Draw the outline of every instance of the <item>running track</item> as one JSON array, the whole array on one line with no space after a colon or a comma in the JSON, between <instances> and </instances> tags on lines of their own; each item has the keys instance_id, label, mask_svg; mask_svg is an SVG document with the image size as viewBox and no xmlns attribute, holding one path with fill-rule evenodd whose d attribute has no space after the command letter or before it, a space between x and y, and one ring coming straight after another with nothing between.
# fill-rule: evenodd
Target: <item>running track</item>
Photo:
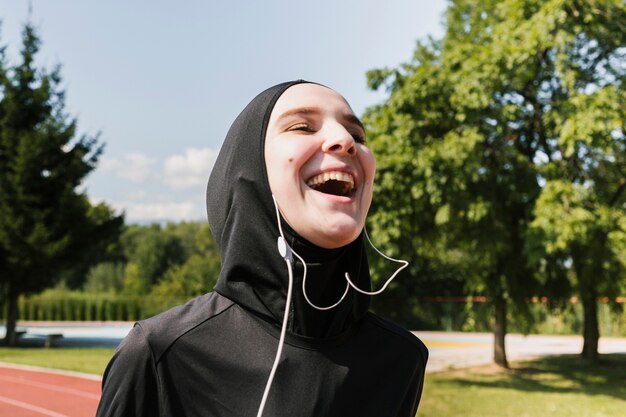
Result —
<instances>
[{"instance_id":1,"label":"running track","mask_svg":"<svg viewBox=\"0 0 626 417\"><path fill-rule=\"evenodd\" d=\"M75 375L71 373L43 371L34 368L1 364L0 369L0 417L94 417L100 396L101 384L100 380L95 377Z\"/></svg>"}]
</instances>

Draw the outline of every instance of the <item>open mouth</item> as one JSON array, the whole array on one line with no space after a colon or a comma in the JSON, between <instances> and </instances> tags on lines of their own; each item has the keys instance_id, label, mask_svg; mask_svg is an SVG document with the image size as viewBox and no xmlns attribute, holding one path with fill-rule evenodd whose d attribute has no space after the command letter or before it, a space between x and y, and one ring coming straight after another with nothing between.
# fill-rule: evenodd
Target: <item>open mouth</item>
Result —
<instances>
[{"instance_id":1,"label":"open mouth","mask_svg":"<svg viewBox=\"0 0 626 417\"><path fill-rule=\"evenodd\" d=\"M306 184L315 190L326 194L330 194L338 196L349 196L354 190L354 177L348 173L340 171L329 171L317 175L307 180Z\"/></svg>"}]
</instances>

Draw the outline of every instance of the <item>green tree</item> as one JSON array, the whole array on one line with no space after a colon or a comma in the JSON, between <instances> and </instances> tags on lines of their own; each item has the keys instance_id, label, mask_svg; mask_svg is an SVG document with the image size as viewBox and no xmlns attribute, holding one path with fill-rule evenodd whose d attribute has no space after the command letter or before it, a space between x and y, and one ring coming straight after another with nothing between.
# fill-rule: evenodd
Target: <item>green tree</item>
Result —
<instances>
[{"instance_id":1,"label":"green tree","mask_svg":"<svg viewBox=\"0 0 626 417\"><path fill-rule=\"evenodd\" d=\"M66 251L67 255L65 266L59 277L70 289L78 289L83 286L91 268L97 264L105 262L121 262L123 258L120 240L124 225L124 217L115 215L111 208L104 203L92 204L87 203L86 197L83 195L88 206L87 216L80 219L76 219L73 225L74 231L74 238Z\"/></svg>"},{"instance_id":2,"label":"green tree","mask_svg":"<svg viewBox=\"0 0 626 417\"><path fill-rule=\"evenodd\" d=\"M175 234L172 227L162 228L158 223L146 226L134 225L127 226L121 238L124 254L127 261L127 274L125 282L125 290L127 294L139 295L149 293L154 285L163 278L165 274L170 268L182 264L186 258L185 247L180 237Z\"/></svg>"},{"instance_id":3,"label":"green tree","mask_svg":"<svg viewBox=\"0 0 626 417\"><path fill-rule=\"evenodd\" d=\"M582 177L564 173L570 164L579 164L579 175L588 168L584 161L576 162L584 153L585 131L562 125L570 116L583 111L583 102L601 90L614 91L604 107L614 109L623 101L623 62L626 15L623 2L616 0L579 1L573 0L452 0L447 10L445 38L418 44L412 60L397 68L371 71L368 75L370 86L375 89L386 87L389 97L383 104L369 108L365 117L379 169L377 189L370 222L373 233L399 253L411 253L424 260L455 268L463 274L468 292L489 295L494 305L495 362L507 367L505 344L507 305L523 310L525 297L540 291L527 247L535 203L547 179L562 178L590 186ZM624 130L611 115L610 136L602 136L623 151L611 155L623 166ZM549 264L566 267L568 263L551 253ZM618 183L625 177L612 169L612 175ZM412 270L412 280L420 282L419 270Z\"/></svg>"},{"instance_id":4,"label":"green tree","mask_svg":"<svg viewBox=\"0 0 626 417\"><path fill-rule=\"evenodd\" d=\"M218 249L213 240L207 223L190 222L168 225L167 230L181 239L186 249L186 262L168 269L163 278L152 290L152 294L163 297L171 296L184 297L198 296L212 290L219 276L220 270L220 258Z\"/></svg>"},{"instance_id":5,"label":"green tree","mask_svg":"<svg viewBox=\"0 0 626 417\"><path fill-rule=\"evenodd\" d=\"M89 215L93 209L85 196L76 190L85 176L94 168L103 148L96 137L76 137L77 121L64 113L64 93L60 88L60 71L58 67L49 72L35 68L34 59L39 49L40 41L31 24L26 24L22 36L21 63L0 72L0 259L2 291L8 312L6 341L12 345L15 341L14 331L18 313L17 302L19 295L34 293L52 285L62 271L81 258L80 250L88 250L98 243L99 236L86 238L84 229L95 230L107 229L112 223L119 224L120 218L95 219ZM7 68L3 54L1 68Z\"/></svg>"},{"instance_id":6,"label":"green tree","mask_svg":"<svg viewBox=\"0 0 626 417\"><path fill-rule=\"evenodd\" d=\"M122 292L125 274L125 265L118 262L101 262L94 266L88 271L86 280L82 288L84 292L91 293L109 293L118 294Z\"/></svg>"},{"instance_id":7,"label":"green tree","mask_svg":"<svg viewBox=\"0 0 626 417\"><path fill-rule=\"evenodd\" d=\"M555 76L550 80L552 87L542 103L543 111L542 123L549 146L537 161L542 179L545 183L535 209L535 218L528 233L527 252L544 263L554 260L565 266L583 307L584 315L583 335L584 341L582 355L589 360L597 360L599 333L597 303L600 296L614 300L625 287L626 270L620 261L626 249L622 239L626 214L626 128L626 3L618 1L594 1L590 2L568 2L566 15L561 16L550 56L550 60Z\"/></svg>"}]
</instances>

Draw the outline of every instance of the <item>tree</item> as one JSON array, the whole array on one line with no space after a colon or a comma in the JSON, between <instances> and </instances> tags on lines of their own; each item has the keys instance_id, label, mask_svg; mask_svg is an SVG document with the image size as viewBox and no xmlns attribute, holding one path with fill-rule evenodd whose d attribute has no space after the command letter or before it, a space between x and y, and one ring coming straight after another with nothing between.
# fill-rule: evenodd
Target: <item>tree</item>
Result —
<instances>
[{"instance_id":1,"label":"tree","mask_svg":"<svg viewBox=\"0 0 626 417\"><path fill-rule=\"evenodd\" d=\"M420 42L411 61L395 69L373 70L368 75L370 86L375 89L386 87L389 97L383 104L370 108L365 115L372 147L377 156L379 175L370 224L374 235L382 236L396 252L412 253L421 258L457 268L464 275L467 291L489 295L494 305L495 362L507 367L505 344L507 305L524 309L524 299L540 290L527 247L535 203L547 179L560 178L584 180L571 174L563 176L567 169L586 150L565 152L564 148L585 140L580 129L562 127L562 114L574 114L585 106L580 101L597 89L622 90L624 41L624 5L622 1L530 0L452 0L447 11L445 37L440 41ZM613 152L614 162L623 154L623 125L612 123L612 138L622 153ZM567 265L551 254L550 265ZM612 169L612 175L619 183L625 177ZM612 95L609 102L617 104L621 93ZM417 282L420 278L415 271L410 271ZM580 173L588 168L580 162Z\"/></svg>"},{"instance_id":2,"label":"tree","mask_svg":"<svg viewBox=\"0 0 626 417\"><path fill-rule=\"evenodd\" d=\"M101 293L108 293L117 294L122 292L124 280L125 265L121 263L107 262L102 262L95 265L88 271L86 280L82 288L84 292L96 294Z\"/></svg>"},{"instance_id":3,"label":"tree","mask_svg":"<svg viewBox=\"0 0 626 417\"><path fill-rule=\"evenodd\" d=\"M150 293L161 296L169 295L182 297L199 295L211 290L219 275L220 255L212 237L207 223L184 222L176 224L167 224L164 228L157 224L144 226L136 225L128 226L122 237L122 243L127 262L125 274L123 293L138 295Z\"/></svg>"},{"instance_id":4,"label":"tree","mask_svg":"<svg viewBox=\"0 0 626 417\"><path fill-rule=\"evenodd\" d=\"M120 239L124 225L124 217L115 215L111 208L104 203L90 204L83 195L87 209L87 215L81 219L77 218L73 224L74 236L66 251L65 264L58 278L71 289L77 289L83 286L91 268L101 262L122 262L123 256Z\"/></svg>"},{"instance_id":5,"label":"tree","mask_svg":"<svg viewBox=\"0 0 626 417\"><path fill-rule=\"evenodd\" d=\"M139 295L148 294L153 286L164 277L165 273L172 267L182 264L186 258L185 248L180 238L173 233L171 229L163 229L158 223L147 226L132 225L127 227L122 236L122 244L127 262L124 288L127 294Z\"/></svg>"},{"instance_id":6,"label":"tree","mask_svg":"<svg viewBox=\"0 0 626 417\"><path fill-rule=\"evenodd\" d=\"M169 226L165 230L179 237L186 248L186 258L183 264L173 266L167 270L162 279L152 289L152 295L164 297L190 297L202 295L213 288L219 276L220 270L220 258L218 249L213 239L207 223L188 222Z\"/></svg>"},{"instance_id":7,"label":"tree","mask_svg":"<svg viewBox=\"0 0 626 417\"><path fill-rule=\"evenodd\" d=\"M603 86L606 74L602 74L601 79L593 80L596 90L583 92L571 90L573 108L561 111L558 116L566 121L558 126L561 132L557 145L559 149L555 157L544 163L544 170L547 181L535 207L535 218L529 231L528 251L544 262L550 256L570 265L569 272L583 306L584 325L583 330L584 342L582 356L593 361L598 359L599 328L598 323L597 303L600 296L607 296L613 301L625 287L626 267L620 260L626 251L623 238L626 232L623 221L626 217L626 197L624 193L626 186L626 149L624 124L626 119L626 89L621 85L614 83Z\"/></svg>"},{"instance_id":8,"label":"tree","mask_svg":"<svg viewBox=\"0 0 626 417\"><path fill-rule=\"evenodd\" d=\"M103 231L119 226L122 217L96 215L92 212L103 209L91 206L85 195L76 190L85 176L94 169L103 148L96 137L76 137L77 121L64 113L64 93L60 88L61 77L59 67L50 72L35 68L34 59L39 49L40 41L33 27L27 23L22 36L21 62L0 73L0 258L2 288L8 311L6 340L10 345L15 343L15 325L17 318L17 300L20 295L33 293L51 285L74 261L81 260L81 251L86 251L98 244L100 231L110 237L110 233ZM86 232L99 231L95 236L86 237ZM2 68L7 68L3 55Z\"/></svg>"}]
</instances>

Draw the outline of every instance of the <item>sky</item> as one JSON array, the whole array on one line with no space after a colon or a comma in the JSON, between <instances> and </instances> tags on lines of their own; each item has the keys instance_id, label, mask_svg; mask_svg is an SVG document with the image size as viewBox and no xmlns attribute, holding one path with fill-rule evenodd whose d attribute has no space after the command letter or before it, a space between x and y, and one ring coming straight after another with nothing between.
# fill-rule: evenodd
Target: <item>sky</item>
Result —
<instances>
[{"instance_id":1,"label":"sky","mask_svg":"<svg viewBox=\"0 0 626 417\"><path fill-rule=\"evenodd\" d=\"M94 203L104 201L118 212L124 212L127 223L171 222L201 220L205 218L205 188L212 165L230 125L237 115L254 96L266 88L287 80L306 79L327 85L344 95L358 116L366 108L383 100L385 93L367 90L366 74L368 70L387 67L393 68L410 60L417 40L442 37L445 0L358 0L304 2L281 0L250 1L74 0L0 0L0 45L6 45L9 64L17 63L22 30L29 16L43 42L37 60L38 66L50 69L61 64L62 86L66 93L66 112L78 119L79 134L97 135L106 148L97 166L81 187Z\"/></svg>"}]
</instances>

